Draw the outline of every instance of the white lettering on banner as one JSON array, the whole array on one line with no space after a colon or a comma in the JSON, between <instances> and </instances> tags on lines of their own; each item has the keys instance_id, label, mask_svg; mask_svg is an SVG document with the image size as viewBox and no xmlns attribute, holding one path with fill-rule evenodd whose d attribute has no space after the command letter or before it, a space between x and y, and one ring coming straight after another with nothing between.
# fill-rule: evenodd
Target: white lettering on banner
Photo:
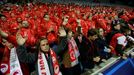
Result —
<instances>
[{"instance_id":1,"label":"white lettering on banner","mask_svg":"<svg viewBox=\"0 0 134 75\"><path fill-rule=\"evenodd\" d=\"M51 75L48 63L47 62L46 58L44 54L45 53L39 52L38 57L38 75ZM62 75L62 73L60 72L58 63L56 59L56 56L54 52L53 53L51 49L50 52L52 59L54 70L54 75Z\"/></svg>"},{"instance_id":2,"label":"white lettering on banner","mask_svg":"<svg viewBox=\"0 0 134 75\"><path fill-rule=\"evenodd\" d=\"M15 62L16 60L16 54L14 54L14 51L11 51L10 55L11 54L10 58L11 62Z\"/></svg>"},{"instance_id":3,"label":"white lettering on banner","mask_svg":"<svg viewBox=\"0 0 134 75\"><path fill-rule=\"evenodd\" d=\"M39 59L42 59L42 57L40 53L39 55Z\"/></svg>"},{"instance_id":4,"label":"white lettering on banner","mask_svg":"<svg viewBox=\"0 0 134 75\"><path fill-rule=\"evenodd\" d=\"M11 67L9 68L14 69L16 67L17 67L19 66L15 63L16 64L11 64Z\"/></svg>"},{"instance_id":5,"label":"white lettering on banner","mask_svg":"<svg viewBox=\"0 0 134 75\"><path fill-rule=\"evenodd\" d=\"M6 73L6 72L8 69L8 65L4 63L0 65L0 68L2 69L0 69L2 73Z\"/></svg>"},{"instance_id":6,"label":"white lettering on banner","mask_svg":"<svg viewBox=\"0 0 134 75\"><path fill-rule=\"evenodd\" d=\"M23 75L21 69L20 65L17 54L16 53L16 48L12 48L10 52L10 74L13 75Z\"/></svg>"},{"instance_id":7,"label":"white lettering on banner","mask_svg":"<svg viewBox=\"0 0 134 75\"><path fill-rule=\"evenodd\" d=\"M44 53L39 52L38 57L38 74L41 75L50 75L50 73L47 63L45 56L44 58ZM46 66L47 66L47 67L46 68Z\"/></svg>"},{"instance_id":8,"label":"white lettering on banner","mask_svg":"<svg viewBox=\"0 0 134 75\"><path fill-rule=\"evenodd\" d=\"M39 57L40 61L39 59L40 67L41 70L45 70L45 69L43 61L41 54L40 52Z\"/></svg>"},{"instance_id":9,"label":"white lettering on banner","mask_svg":"<svg viewBox=\"0 0 134 75\"><path fill-rule=\"evenodd\" d=\"M45 69L44 66L43 60L40 60L40 66L41 70L44 70Z\"/></svg>"}]
</instances>

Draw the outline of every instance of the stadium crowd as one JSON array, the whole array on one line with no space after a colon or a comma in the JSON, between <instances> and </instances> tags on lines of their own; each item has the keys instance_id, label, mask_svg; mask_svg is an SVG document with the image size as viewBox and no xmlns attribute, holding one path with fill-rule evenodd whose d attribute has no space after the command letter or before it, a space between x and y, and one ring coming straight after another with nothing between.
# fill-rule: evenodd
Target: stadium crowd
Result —
<instances>
[{"instance_id":1,"label":"stadium crowd","mask_svg":"<svg viewBox=\"0 0 134 75\"><path fill-rule=\"evenodd\" d=\"M0 71L2 75L17 75L15 74L22 75L79 75L85 71L93 69L95 65L97 65L105 61L111 57L116 56L120 57L123 59L127 59L127 55L124 54L124 51L128 45L130 46L134 44L134 9L132 8L123 7L115 6L111 7L107 6L82 6L74 4L40 3L28 3L23 5L12 4L2 5L0 12Z\"/></svg>"}]
</instances>

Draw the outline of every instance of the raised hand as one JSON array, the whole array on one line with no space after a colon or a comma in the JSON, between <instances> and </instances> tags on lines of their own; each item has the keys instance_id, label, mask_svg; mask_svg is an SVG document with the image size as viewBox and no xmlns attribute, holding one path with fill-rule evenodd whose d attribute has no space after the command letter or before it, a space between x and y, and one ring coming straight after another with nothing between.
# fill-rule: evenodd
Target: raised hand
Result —
<instances>
[{"instance_id":1,"label":"raised hand","mask_svg":"<svg viewBox=\"0 0 134 75\"><path fill-rule=\"evenodd\" d=\"M122 59L127 59L127 58L126 54L123 54Z\"/></svg>"},{"instance_id":2,"label":"raised hand","mask_svg":"<svg viewBox=\"0 0 134 75\"><path fill-rule=\"evenodd\" d=\"M7 38L8 36L9 35L0 28L0 36L4 37L2 38Z\"/></svg>"},{"instance_id":3,"label":"raised hand","mask_svg":"<svg viewBox=\"0 0 134 75\"><path fill-rule=\"evenodd\" d=\"M76 23L80 23L80 19L75 20L78 22Z\"/></svg>"},{"instance_id":4,"label":"raised hand","mask_svg":"<svg viewBox=\"0 0 134 75\"><path fill-rule=\"evenodd\" d=\"M93 61L98 62L100 61L100 57L97 57L93 58Z\"/></svg>"},{"instance_id":5,"label":"raised hand","mask_svg":"<svg viewBox=\"0 0 134 75\"><path fill-rule=\"evenodd\" d=\"M19 31L18 31L16 35L16 38L17 44L21 46L22 45L24 45L27 39L27 36L23 37L22 36Z\"/></svg>"},{"instance_id":6,"label":"raised hand","mask_svg":"<svg viewBox=\"0 0 134 75\"><path fill-rule=\"evenodd\" d=\"M76 21L78 24L78 26L81 26L81 21L82 20L78 19Z\"/></svg>"},{"instance_id":7,"label":"raised hand","mask_svg":"<svg viewBox=\"0 0 134 75\"><path fill-rule=\"evenodd\" d=\"M59 30L59 36L62 37L66 36L66 32L64 28L62 27L60 27Z\"/></svg>"}]
</instances>

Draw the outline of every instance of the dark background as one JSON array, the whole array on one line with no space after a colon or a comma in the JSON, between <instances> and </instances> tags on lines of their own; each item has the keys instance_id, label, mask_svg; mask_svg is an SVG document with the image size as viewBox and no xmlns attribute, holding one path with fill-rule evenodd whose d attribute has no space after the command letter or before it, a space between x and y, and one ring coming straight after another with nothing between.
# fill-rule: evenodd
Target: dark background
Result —
<instances>
[{"instance_id":1,"label":"dark background","mask_svg":"<svg viewBox=\"0 0 134 75\"><path fill-rule=\"evenodd\" d=\"M64 2L69 1L77 1L78 3L78 1L82 2L86 2L97 3L104 3L111 4L115 4L119 5L117 4L122 5L133 6L134 8L134 0L0 0L0 1L4 1L4 3L8 3L6 2L11 3L25 3L34 1L38 2L38 1L42 2L41 1L45 2L50 1L48 2L59 1L64 1L62 2L66 1Z\"/></svg>"}]
</instances>

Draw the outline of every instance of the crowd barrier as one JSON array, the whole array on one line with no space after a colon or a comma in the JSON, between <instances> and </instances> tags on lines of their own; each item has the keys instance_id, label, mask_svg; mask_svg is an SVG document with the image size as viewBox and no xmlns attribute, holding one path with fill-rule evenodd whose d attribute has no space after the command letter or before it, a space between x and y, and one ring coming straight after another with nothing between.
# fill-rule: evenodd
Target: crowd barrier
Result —
<instances>
[{"instance_id":1,"label":"crowd barrier","mask_svg":"<svg viewBox=\"0 0 134 75\"><path fill-rule=\"evenodd\" d=\"M130 54L132 54L132 51L134 54L134 47L131 48L128 48L130 49L125 51L125 52L129 57L130 55L130 57L124 60L125 59L120 59L120 57L112 57L105 62L101 63L98 68L96 65L94 69L92 69L92 74L90 70L85 73L81 74L84 75L134 75L134 56Z\"/></svg>"}]
</instances>

